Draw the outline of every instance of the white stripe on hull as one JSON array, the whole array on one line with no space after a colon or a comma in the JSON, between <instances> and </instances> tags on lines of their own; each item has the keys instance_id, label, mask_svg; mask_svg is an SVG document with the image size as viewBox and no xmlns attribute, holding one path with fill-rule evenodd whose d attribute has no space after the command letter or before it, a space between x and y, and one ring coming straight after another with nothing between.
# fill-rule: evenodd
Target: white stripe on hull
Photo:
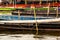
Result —
<instances>
[{"instance_id":1,"label":"white stripe on hull","mask_svg":"<svg viewBox=\"0 0 60 40\"><path fill-rule=\"evenodd\" d=\"M60 21L60 18L57 18L53 19L48 19L40 20L17 20L5 21L0 21L0 23L36 23L36 22L37 21L37 23L44 23L47 22L45 23L50 22L56 22Z\"/></svg>"}]
</instances>

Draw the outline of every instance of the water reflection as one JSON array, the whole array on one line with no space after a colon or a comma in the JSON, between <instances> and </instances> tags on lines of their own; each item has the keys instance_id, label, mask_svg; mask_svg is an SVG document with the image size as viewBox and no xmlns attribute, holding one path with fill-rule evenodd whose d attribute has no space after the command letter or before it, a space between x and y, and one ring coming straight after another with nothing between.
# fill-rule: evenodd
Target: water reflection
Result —
<instances>
[{"instance_id":1,"label":"water reflection","mask_svg":"<svg viewBox=\"0 0 60 40\"><path fill-rule=\"evenodd\" d=\"M10 31L7 30L5 31L0 31L0 40L60 40L60 32L54 31L56 32L50 31L39 31L39 33L40 34L36 35L36 31L30 31L18 30L19 31L15 30L8 30ZM39 37L34 37L37 36Z\"/></svg>"}]
</instances>

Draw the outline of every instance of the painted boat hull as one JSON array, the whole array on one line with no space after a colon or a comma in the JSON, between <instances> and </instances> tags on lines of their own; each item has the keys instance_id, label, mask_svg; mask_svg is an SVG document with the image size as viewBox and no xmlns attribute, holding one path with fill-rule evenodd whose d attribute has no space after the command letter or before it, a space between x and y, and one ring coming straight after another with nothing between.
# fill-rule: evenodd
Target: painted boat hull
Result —
<instances>
[{"instance_id":1,"label":"painted boat hull","mask_svg":"<svg viewBox=\"0 0 60 40\"><path fill-rule=\"evenodd\" d=\"M9 15L11 16L7 15L0 15L0 19L3 19L1 20L0 21L0 23L37 23L35 22L39 23L52 22L60 21L60 18L47 17L36 17L36 21L34 17L35 16L15 16Z\"/></svg>"},{"instance_id":2,"label":"painted boat hull","mask_svg":"<svg viewBox=\"0 0 60 40\"><path fill-rule=\"evenodd\" d=\"M57 24L49 24L50 23L51 23L55 22L53 23L58 22L60 21L60 18L47 17L37 17L37 20L34 20L36 19L32 16L19 16L21 17L16 16L12 16L4 15L0 15L0 19L4 19L2 20L0 20L0 28L3 29L7 29L12 30L10 29L19 30L36 30L35 25L36 21L38 24L39 30L40 30L44 29L42 30L47 29L59 29L60 28L59 25ZM51 26L51 25L55 25L55 26ZM48 24L46 25L47 22ZM58 25L58 27L56 26L57 25ZM22 18L22 19L21 20L21 18ZM43 23L43 24L42 25L42 23ZM49 27L49 25L50 25L50 26Z\"/></svg>"}]
</instances>

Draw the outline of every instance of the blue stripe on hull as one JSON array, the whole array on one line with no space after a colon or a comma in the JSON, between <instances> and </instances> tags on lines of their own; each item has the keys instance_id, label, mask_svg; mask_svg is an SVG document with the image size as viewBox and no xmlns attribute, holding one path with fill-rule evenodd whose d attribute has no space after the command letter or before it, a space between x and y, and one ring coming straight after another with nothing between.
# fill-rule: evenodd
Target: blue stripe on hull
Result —
<instances>
[{"instance_id":1,"label":"blue stripe on hull","mask_svg":"<svg viewBox=\"0 0 60 40\"><path fill-rule=\"evenodd\" d=\"M29 16L19 16L21 17L15 16L9 16L5 15L7 16L1 15L0 14L0 19L11 20L35 20L35 19L32 15L31 17ZM45 17L47 18L43 17L39 17L35 18L38 20L47 19L52 19L47 17Z\"/></svg>"}]
</instances>

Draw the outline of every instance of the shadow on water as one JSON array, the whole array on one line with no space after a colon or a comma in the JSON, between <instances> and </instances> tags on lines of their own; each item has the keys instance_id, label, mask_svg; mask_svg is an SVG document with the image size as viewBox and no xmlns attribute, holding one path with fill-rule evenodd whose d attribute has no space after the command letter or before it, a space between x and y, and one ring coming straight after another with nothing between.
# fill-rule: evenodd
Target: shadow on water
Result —
<instances>
[{"instance_id":1,"label":"shadow on water","mask_svg":"<svg viewBox=\"0 0 60 40\"><path fill-rule=\"evenodd\" d=\"M38 35L37 36L39 37L35 37L36 35L36 31L32 31L26 30L27 31L23 30L0 30L0 37L4 36L8 36L9 34L10 38L16 38L14 39L21 38L25 39L24 38L23 36L24 36L24 35L27 36L27 38L29 37L27 35L29 34L30 37L32 33L33 35L35 36L31 37L31 39L32 40L32 38L34 38L35 40L39 40L44 39L45 40L46 38L46 37L42 35L52 36L56 36L56 37L60 36L60 31L49 31L41 30L43 31L38 31ZM22 37L21 35L23 35ZM58 40L58 38L56 39ZM17 36L17 34L18 34L18 35ZM2 38L1 37L1 39L2 39ZM59 37L59 39L60 39L60 38ZM23 39L21 39L21 40L22 40ZM49 40L50 40L50 39L49 38ZM29 38L29 39L30 39L30 38Z\"/></svg>"}]
</instances>

